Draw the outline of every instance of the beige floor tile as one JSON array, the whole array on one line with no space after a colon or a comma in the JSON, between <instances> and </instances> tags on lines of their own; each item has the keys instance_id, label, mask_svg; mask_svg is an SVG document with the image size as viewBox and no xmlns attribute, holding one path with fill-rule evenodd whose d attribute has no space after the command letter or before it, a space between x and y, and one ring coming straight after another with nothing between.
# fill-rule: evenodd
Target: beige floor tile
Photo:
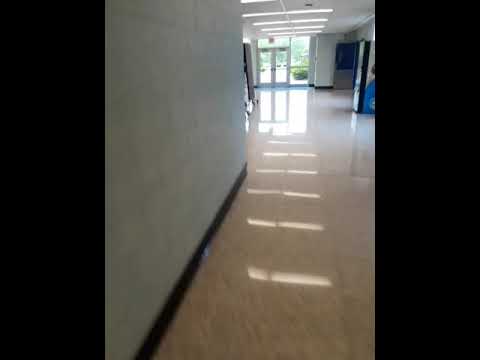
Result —
<instances>
[{"instance_id":1,"label":"beige floor tile","mask_svg":"<svg viewBox=\"0 0 480 360\"><path fill-rule=\"evenodd\" d=\"M251 117L247 142L248 175L223 223L216 234L205 258L176 316L155 355L156 360L248 359L269 360L374 360L374 294L375 290L374 229L375 175L374 117L352 114L351 109L352 98L346 91L322 91L294 89L289 92L290 116L287 127L279 128L265 122L260 123L262 107L257 107Z\"/></svg>"}]
</instances>

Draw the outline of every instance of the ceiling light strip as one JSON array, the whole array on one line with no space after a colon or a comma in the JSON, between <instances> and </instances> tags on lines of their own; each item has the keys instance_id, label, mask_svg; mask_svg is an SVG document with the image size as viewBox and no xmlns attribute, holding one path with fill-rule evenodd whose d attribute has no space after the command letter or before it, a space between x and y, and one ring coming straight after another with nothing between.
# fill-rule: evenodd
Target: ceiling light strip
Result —
<instances>
[{"instance_id":1,"label":"ceiling light strip","mask_svg":"<svg viewBox=\"0 0 480 360\"><path fill-rule=\"evenodd\" d=\"M280 35L292 35L299 34L316 33L322 33L322 31L320 30L316 31L303 31L291 32L273 33L269 33L267 34L273 36Z\"/></svg>"},{"instance_id":2,"label":"ceiling light strip","mask_svg":"<svg viewBox=\"0 0 480 360\"><path fill-rule=\"evenodd\" d=\"M315 13L329 13L333 12L333 9L316 9L314 10L299 10L287 11L287 14L298 14Z\"/></svg>"},{"instance_id":3,"label":"ceiling light strip","mask_svg":"<svg viewBox=\"0 0 480 360\"><path fill-rule=\"evenodd\" d=\"M322 19L310 19L292 20L288 21L288 20L277 21L265 22L259 22L251 24L254 26L271 25L283 24L292 23L300 23L319 22L325 22L329 20L327 19Z\"/></svg>"},{"instance_id":4,"label":"ceiling light strip","mask_svg":"<svg viewBox=\"0 0 480 360\"><path fill-rule=\"evenodd\" d=\"M272 31L287 30L296 29L294 30L300 29L298 30L305 29L316 29L325 28L324 24L319 26L311 26L293 27L287 27L271 28L261 29L261 31Z\"/></svg>"},{"instance_id":5,"label":"ceiling light strip","mask_svg":"<svg viewBox=\"0 0 480 360\"><path fill-rule=\"evenodd\" d=\"M289 22L294 23L298 23L315 22L325 22L329 20L325 18L320 18L318 19L306 19L292 20Z\"/></svg>"},{"instance_id":6,"label":"ceiling light strip","mask_svg":"<svg viewBox=\"0 0 480 360\"><path fill-rule=\"evenodd\" d=\"M313 10L299 10L287 11L273 12L255 13L251 13L243 14L242 17L257 17L262 16L283 15L298 14L319 13L329 13L333 12L333 9L317 9Z\"/></svg>"},{"instance_id":7,"label":"ceiling light strip","mask_svg":"<svg viewBox=\"0 0 480 360\"><path fill-rule=\"evenodd\" d=\"M284 21L279 21L263 22L253 23L252 25L256 26L269 25L285 24L290 22L286 20Z\"/></svg>"}]
</instances>

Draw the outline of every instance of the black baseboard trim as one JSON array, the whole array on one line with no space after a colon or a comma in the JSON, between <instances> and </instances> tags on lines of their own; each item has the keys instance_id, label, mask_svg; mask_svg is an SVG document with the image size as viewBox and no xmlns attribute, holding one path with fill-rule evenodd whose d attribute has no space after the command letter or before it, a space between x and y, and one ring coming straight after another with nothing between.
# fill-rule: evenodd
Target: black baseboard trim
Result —
<instances>
[{"instance_id":1,"label":"black baseboard trim","mask_svg":"<svg viewBox=\"0 0 480 360\"><path fill-rule=\"evenodd\" d=\"M135 358L137 360L150 360L160 343L176 313L187 291L188 290L201 263L205 250L209 245L214 235L223 221L233 202L243 182L247 175L247 164L245 164L227 196L190 260L169 296L166 302L144 342L138 352Z\"/></svg>"},{"instance_id":2,"label":"black baseboard trim","mask_svg":"<svg viewBox=\"0 0 480 360\"><path fill-rule=\"evenodd\" d=\"M333 89L333 86L315 86L315 89Z\"/></svg>"},{"instance_id":3,"label":"black baseboard trim","mask_svg":"<svg viewBox=\"0 0 480 360\"><path fill-rule=\"evenodd\" d=\"M308 84L309 87L315 87L315 85L313 84Z\"/></svg>"}]
</instances>

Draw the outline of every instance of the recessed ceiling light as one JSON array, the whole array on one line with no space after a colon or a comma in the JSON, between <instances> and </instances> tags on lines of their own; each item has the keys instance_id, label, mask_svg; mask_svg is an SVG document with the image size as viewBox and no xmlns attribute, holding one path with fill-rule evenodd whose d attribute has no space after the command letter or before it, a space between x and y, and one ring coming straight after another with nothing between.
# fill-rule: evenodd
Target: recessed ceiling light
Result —
<instances>
[{"instance_id":1,"label":"recessed ceiling light","mask_svg":"<svg viewBox=\"0 0 480 360\"><path fill-rule=\"evenodd\" d=\"M241 3L245 4L246 3L264 2L268 2L275 1L277 0L241 0Z\"/></svg>"},{"instance_id":2,"label":"recessed ceiling light","mask_svg":"<svg viewBox=\"0 0 480 360\"><path fill-rule=\"evenodd\" d=\"M274 12L254 13L249 13L241 15L244 17L256 17L261 16L280 15L295 14L316 13L328 13L333 12L333 9L316 9L314 10L298 10L288 11Z\"/></svg>"},{"instance_id":3,"label":"recessed ceiling light","mask_svg":"<svg viewBox=\"0 0 480 360\"><path fill-rule=\"evenodd\" d=\"M309 29L322 28L326 27L323 25L319 25L321 26L310 26L292 27L284 27L274 28L260 29L263 31L274 31L283 30L287 30L296 29L294 30L301 29Z\"/></svg>"},{"instance_id":4,"label":"recessed ceiling light","mask_svg":"<svg viewBox=\"0 0 480 360\"><path fill-rule=\"evenodd\" d=\"M318 22L323 22L328 21L328 19L324 19L322 18L320 19L309 19L293 20L287 21L289 20L281 21L261 22L253 23L252 25L256 26L267 25L286 24L287 23L299 23Z\"/></svg>"}]
</instances>

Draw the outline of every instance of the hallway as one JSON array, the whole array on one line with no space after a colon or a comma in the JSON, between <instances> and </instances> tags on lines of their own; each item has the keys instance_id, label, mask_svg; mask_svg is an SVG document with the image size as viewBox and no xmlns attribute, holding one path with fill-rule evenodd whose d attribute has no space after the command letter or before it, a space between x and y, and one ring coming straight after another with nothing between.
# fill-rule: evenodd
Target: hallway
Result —
<instances>
[{"instance_id":1,"label":"hallway","mask_svg":"<svg viewBox=\"0 0 480 360\"><path fill-rule=\"evenodd\" d=\"M158 360L248 359L269 360L374 360L374 284L375 268L374 245L375 160L375 120L373 116L353 114L351 110L352 98L349 91L326 91L309 88L272 89L256 90L260 102L250 117L247 139L248 174L225 220L213 240L208 253L181 305L179 310L154 358Z\"/></svg>"}]
</instances>

